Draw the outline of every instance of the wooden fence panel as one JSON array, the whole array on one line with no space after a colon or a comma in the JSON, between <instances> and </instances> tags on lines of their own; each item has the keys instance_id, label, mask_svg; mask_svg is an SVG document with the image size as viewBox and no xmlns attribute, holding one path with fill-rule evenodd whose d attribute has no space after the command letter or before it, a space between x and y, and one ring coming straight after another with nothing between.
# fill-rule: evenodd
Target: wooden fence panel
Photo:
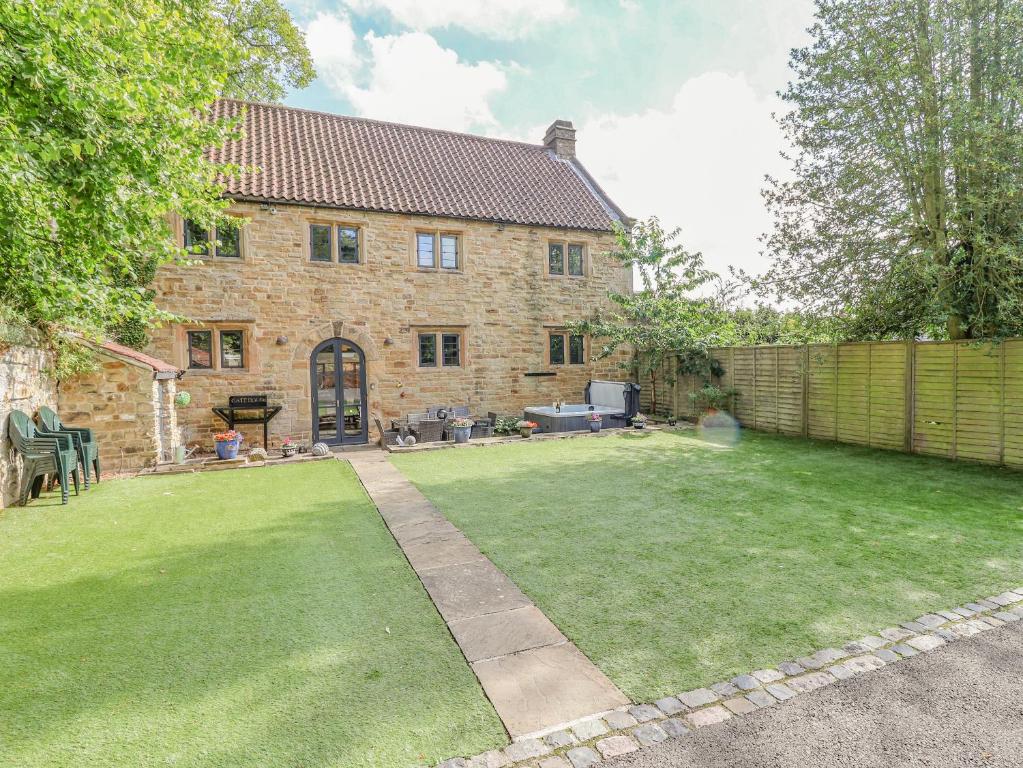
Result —
<instances>
[{"instance_id":1,"label":"wooden fence panel","mask_svg":"<svg viewBox=\"0 0 1023 768\"><path fill-rule=\"evenodd\" d=\"M955 432L955 344L921 343L916 346L914 365L914 426L913 451L924 454L951 457L955 456L954 436Z\"/></svg>"},{"instance_id":2,"label":"wooden fence panel","mask_svg":"<svg viewBox=\"0 0 1023 768\"><path fill-rule=\"evenodd\" d=\"M810 345L808 352L808 394L807 415L808 419L807 436L819 439L837 440L837 364L838 358L836 345Z\"/></svg>"},{"instance_id":3,"label":"wooden fence panel","mask_svg":"<svg viewBox=\"0 0 1023 768\"><path fill-rule=\"evenodd\" d=\"M755 424L757 408L755 383L756 382L754 348L733 348L733 386L740 393L736 400L733 414L740 424L753 428Z\"/></svg>"},{"instance_id":4,"label":"wooden fence panel","mask_svg":"<svg viewBox=\"0 0 1023 768\"><path fill-rule=\"evenodd\" d=\"M761 431L776 432L778 427L777 396L778 354L777 348L771 347L759 347L754 349L756 371L755 382L755 399L756 411L754 428Z\"/></svg>"},{"instance_id":5,"label":"wooden fence panel","mask_svg":"<svg viewBox=\"0 0 1023 768\"><path fill-rule=\"evenodd\" d=\"M906 395L907 351L905 343L878 343L870 345L869 412L869 444L873 447L902 450L905 446L906 424Z\"/></svg>"},{"instance_id":6,"label":"wooden fence panel","mask_svg":"<svg viewBox=\"0 0 1023 768\"><path fill-rule=\"evenodd\" d=\"M1003 391L1003 460L1005 464L1017 467L1023 467L1023 339L1004 342L1003 356L1004 364Z\"/></svg>"},{"instance_id":7,"label":"wooden fence panel","mask_svg":"<svg viewBox=\"0 0 1023 768\"><path fill-rule=\"evenodd\" d=\"M956 457L978 461L998 463L1001 459L1002 403L1002 386L1001 371L1003 346L994 347L987 345L980 347L960 343L955 345L956 354L955 423L955 443Z\"/></svg>"},{"instance_id":8,"label":"wooden fence panel","mask_svg":"<svg viewBox=\"0 0 1023 768\"><path fill-rule=\"evenodd\" d=\"M849 344L838 346L837 402L838 406L837 429L837 439L842 442L869 445L869 404L870 344Z\"/></svg>"},{"instance_id":9,"label":"wooden fence panel","mask_svg":"<svg viewBox=\"0 0 1023 768\"><path fill-rule=\"evenodd\" d=\"M777 430L785 434L803 435L803 347L777 347L777 385L776 390L777 412Z\"/></svg>"}]
</instances>

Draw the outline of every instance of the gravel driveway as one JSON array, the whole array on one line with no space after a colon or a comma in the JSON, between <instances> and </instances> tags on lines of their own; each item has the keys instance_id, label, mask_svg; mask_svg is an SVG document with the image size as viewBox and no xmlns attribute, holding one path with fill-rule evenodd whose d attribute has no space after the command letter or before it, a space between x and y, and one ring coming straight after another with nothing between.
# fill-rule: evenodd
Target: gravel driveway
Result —
<instances>
[{"instance_id":1,"label":"gravel driveway","mask_svg":"<svg viewBox=\"0 0 1023 768\"><path fill-rule=\"evenodd\" d=\"M843 681L776 706L607 762L608 768L888 768L895 766L998 766L1023 766L1023 621L970 637L854 679Z\"/></svg>"}]
</instances>

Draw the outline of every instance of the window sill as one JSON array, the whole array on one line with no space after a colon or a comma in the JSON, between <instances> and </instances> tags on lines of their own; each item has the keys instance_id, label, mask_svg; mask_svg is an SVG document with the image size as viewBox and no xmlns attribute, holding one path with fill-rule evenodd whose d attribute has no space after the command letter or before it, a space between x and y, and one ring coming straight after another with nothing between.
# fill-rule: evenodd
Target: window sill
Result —
<instances>
[{"instance_id":1,"label":"window sill","mask_svg":"<svg viewBox=\"0 0 1023 768\"><path fill-rule=\"evenodd\" d=\"M186 367L185 370L187 375L214 375L247 374L252 371L248 368L190 368Z\"/></svg>"}]
</instances>

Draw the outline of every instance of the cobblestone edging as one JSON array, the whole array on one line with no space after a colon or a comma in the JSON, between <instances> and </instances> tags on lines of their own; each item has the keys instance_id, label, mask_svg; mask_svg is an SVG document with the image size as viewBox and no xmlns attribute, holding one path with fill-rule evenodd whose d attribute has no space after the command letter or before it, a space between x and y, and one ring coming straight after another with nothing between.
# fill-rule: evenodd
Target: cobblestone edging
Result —
<instances>
[{"instance_id":1,"label":"cobblestone edging","mask_svg":"<svg viewBox=\"0 0 1023 768\"><path fill-rule=\"evenodd\" d=\"M1023 586L948 610L931 613L836 648L827 648L810 655L738 676L729 681L664 698L650 704L639 704L586 719L541 738L525 738L506 747L469 758L450 758L436 768L591 768L606 760L688 734L695 729L720 723L734 716L742 716L824 686L874 670L943 645L1023 618Z\"/></svg>"}]
</instances>

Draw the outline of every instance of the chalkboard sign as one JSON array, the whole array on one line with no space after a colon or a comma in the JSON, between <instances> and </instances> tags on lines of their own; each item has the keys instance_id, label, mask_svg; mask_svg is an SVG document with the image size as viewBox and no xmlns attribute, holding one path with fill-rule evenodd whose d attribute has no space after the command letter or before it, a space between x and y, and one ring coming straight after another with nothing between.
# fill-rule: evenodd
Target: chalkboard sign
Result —
<instances>
[{"instance_id":1,"label":"chalkboard sign","mask_svg":"<svg viewBox=\"0 0 1023 768\"><path fill-rule=\"evenodd\" d=\"M248 407L267 407L267 395L262 395L254 394L252 395L235 395L229 396L229 407L235 408Z\"/></svg>"}]
</instances>

